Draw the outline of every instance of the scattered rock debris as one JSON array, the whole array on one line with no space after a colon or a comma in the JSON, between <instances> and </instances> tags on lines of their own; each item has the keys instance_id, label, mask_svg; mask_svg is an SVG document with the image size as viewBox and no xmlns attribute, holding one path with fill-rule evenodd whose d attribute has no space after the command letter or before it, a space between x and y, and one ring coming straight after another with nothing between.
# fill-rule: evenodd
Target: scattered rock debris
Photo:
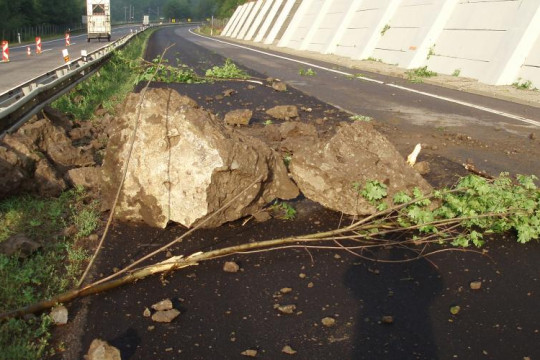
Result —
<instances>
[{"instance_id":1,"label":"scattered rock debris","mask_svg":"<svg viewBox=\"0 0 540 360\"><path fill-rule=\"evenodd\" d=\"M287 345L282 348L282 352L286 354L293 355L297 353L298 352L294 350L290 347L292 346Z\"/></svg>"},{"instance_id":2,"label":"scattered rock debris","mask_svg":"<svg viewBox=\"0 0 540 360\"><path fill-rule=\"evenodd\" d=\"M249 357L256 357L258 353L258 351L257 350L249 349L242 352L241 351L241 355L243 355Z\"/></svg>"},{"instance_id":3,"label":"scattered rock debris","mask_svg":"<svg viewBox=\"0 0 540 360\"><path fill-rule=\"evenodd\" d=\"M53 321L56 325L63 325L67 324L68 320L68 310L65 306L61 305L60 305L53 308L50 313L50 316Z\"/></svg>"},{"instance_id":4,"label":"scattered rock debris","mask_svg":"<svg viewBox=\"0 0 540 360\"><path fill-rule=\"evenodd\" d=\"M228 261L226 262L225 262L223 267L223 271L231 273L235 273L239 271L240 269L240 267L236 262Z\"/></svg>"},{"instance_id":5,"label":"scattered rock debris","mask_svg":"<svg viewBox=\"0 0 540 360\"><path fill-rule=\"evenodd\" d=\"M470 285L470 289L474 290L478 290L481 289L482 283L481 281L473 281L468 285Z\"/></svg>"},{"instance_id":6,"label":"scattered rock debris","mask_svg":"<svg viewBox=\"0 0 540 360\"><path fill-rule=\"evenodd\" d=\"M331 327L335 325L336 324L336 320L334 318L330 317L326 317L321 320L321 322L322 324L327 327Z\"/></svg>"},{"instance_id":7,"label":"scattered rock debris","mask_svg":"<svg viewBox=\"0 0 540 360\"><path fill-rule=\"evenodd\" d=\"M119 350L113 346L108 344L107 342L99 339L94 339L91 344L88 351L87 355L83 356L85 360L121 360L121 354Z\"/></svg>"},{"instance_id":8,"label":"scattered rock debris","mask_svg":"<svg viewBox=\"0 0 540 360\"><path fill-rule=\"evenodd\" d=\"M180 315L180 311L179 311L175 309L169 309L171 310L158 311L153 314L151 318L155 322L165 323L169 323L174 320L174 319Z\"/></svg>"},{"instance_id":9,"label":"scattered rock debris","mask_svg":"<svg viewBox=\"0 0 540 360\"><path fill-rule=\"evenodd\" d=\"M169 310L173 308L173 305L171 300L169 299L165 299L161 301L157 303L156 303L151 306L153 310L160 311Z\"/></svg>"},{"instance_id":10,"label":"scattered rock debris","mask_svg":"<svg viewBox=\"0 0 540 360\"><path fill-rule=\"evenodd\" d=\"M384 315L386 316L382 316L381 320L383 324L393 324L394 322L394 317L389 315Z\"/></svg>"},{"instance_id":11,"label":"scattered rock debris","mask_svg":"<svg viewBox=\"0 0 540 360\"><path fill-rule=\"evenodd\" d=\"M296 305L292 304L284 305L275 304L274 307L275 308L281 313L286 314L293 314L296 309Z\"/></svg>"}]
</instances>

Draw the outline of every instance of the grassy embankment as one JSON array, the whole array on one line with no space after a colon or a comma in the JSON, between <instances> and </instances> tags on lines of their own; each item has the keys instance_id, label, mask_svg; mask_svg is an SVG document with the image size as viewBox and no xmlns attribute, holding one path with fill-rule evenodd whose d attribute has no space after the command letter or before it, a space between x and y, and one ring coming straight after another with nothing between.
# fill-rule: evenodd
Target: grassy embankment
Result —
<instances>
[{"instance_id":1,"label":"grassy embankment","mask_svg":"<svg viewBox=\"0 0 540 360\"><path fill-rule=\"evenodd\" d=\"M99 221L98 205L96 201L89 199L81 189L68 190L58 198L42 198L31 195L14 196L0 201L0 243L15 234L24 234L29 238L42 244L41 248L26 258L19 259L18 254L10 256L0 253L0 312L6 311L25 306L63 292L74 286L89 255L87 250L81 245L85 238L96 231ZM123 100L133 87L138 75L132 68L133 60L142 57L150 31L140 35L122 50L114 54L112 59L93 76L85 82L77 85L76 89L55 102L53 106L60 110L73 115L74 119L91 120L96 109L101 106L112 113L117 104ZM51 320L47 313L20 319L12 319L0 323L0 360L29 360L46 358L56 351L62 351L63 344L51 344ZM75 225L71 234L64 230Z\"/></svg>"}]
</instances>

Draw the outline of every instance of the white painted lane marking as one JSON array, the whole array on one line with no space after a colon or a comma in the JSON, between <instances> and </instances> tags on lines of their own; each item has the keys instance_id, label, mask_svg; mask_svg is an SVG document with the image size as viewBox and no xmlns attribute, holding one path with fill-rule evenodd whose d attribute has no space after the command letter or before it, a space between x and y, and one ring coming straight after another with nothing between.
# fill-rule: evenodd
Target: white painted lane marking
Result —
<instances>
[{"instance_id":1,"label":"white painted lane marking","mask_svg":"<svg viewBox=\"0 0 540 360\"><path fill-rule=\"evenodd\" d=\"M198 34L192 31L194 29L189 29L189 32L194 35L217 42L237 47L258 53L286 60L314 67L323 70L347 76L353 76L359 79L385 85L405 91L411 92L430 97L449 102L472 108L505 117L540 127L540 121L529 119L524 117L478 105L447 97L442 96L405 87L365 77L355 76L349 73L332 69L283 56L270 53L245 46L221 40L212 38Z\"/></svg>"},{"instance_id":2,"label":"white painted lane marking","mask_svg":"<svg viewBox=\"0 0 540 360\"><path fill-rule=\"evenodd\" d=\"M193 29L189 29L189 32L194 35L210 40L221 43L233 46L252 51L258 53L282 59L298 63L323 70L347 76L355 77L355 78L380 84L384 84L384 82L378 80L365 77L361 76L356 76L353 74L325 67L311 63L279 55L274 54L259 50L254 49L244 46L216 39L211 38L192 32Z\"/></svg>"},{"instance_id":3,"label":"white painted lane marking","mask_svg":"<svg viewBox=\"0 0 540 360\"><path fill-rule=\"evenodd\" d=\"M540 121L530 119L516 115L493 109L479 105L474 104L455 99L421 91L410 88L388 83L384 84L394 88L402 89L401 90L419 94L430 97L449 102L472 108L491 113L506 117L527 123L536 126L540 126Z\"/></svg>"}]
</instances>

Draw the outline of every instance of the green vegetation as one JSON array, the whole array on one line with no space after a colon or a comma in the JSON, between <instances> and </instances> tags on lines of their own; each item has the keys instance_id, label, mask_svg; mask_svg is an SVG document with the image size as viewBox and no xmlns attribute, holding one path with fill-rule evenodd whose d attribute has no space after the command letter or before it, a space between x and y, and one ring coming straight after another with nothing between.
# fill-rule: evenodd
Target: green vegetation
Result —
<instances>
[{"instance_id":1,"label":"green vegetation","mask_svg":"<svg viewBox=\"0 0 540 360\"><path fill-rule=\"evenodd\" d=\"M431 195L425 195L417 188L410 194L402 192L395 194L392 200L388 198L386 185L376 181L370 181L362 188L357 182L352 185L358 193L381 211L389 213L377 224L380 228L396 226L402 229L415 231L414 238L430 238L441 243L448 243L454 246L465 247L472 245L479 247L483 245L485 235L510 231L516 231L518 243L526 243L540 237L540 193L535 184L536 177L519 175L512 180L506 172L495 179L490 180L474 175L463 177L453 189L436 190Z\"/></svg>"},{"instance_id":2,"label":"green vegetation","mask_svg":"<svg viewBox=\"0 0 540 360\"><path fill-rule=\"evenodd\" d=\"M365 60L369 61L380 62L382 63L383 62L382 59L378 59L373 57L369 57L366 59Z\"/></svg>"},{"instance_id":3,"label":"green vegetation","mask_svg":"<svg viewBox=\"0 0 540 360\"><path fill-rule=\"evenodd\" d=\"M180 63L177 67L168 66L168 60L162 58L159 56L152 60L152 63L142 68L134 83L136 84L140 82L146 82L151 80L168 83L186 83L190 84L195 83L202 83L206 81L197 75L194 70Z\"/></svg>"},{"instance_id":4,"label":"green vegetation","mask_svg":"<svg viewBox=\"0 0 540 360\"><path fill-rule=\"evenodd\" d=\"M431 56L435 55L435 45L434 45L430 47L429 50L427 57L428 61L429 60Z\"/></svg>"},{"instance_id":5,"label":"green vegetation","mask_svg":"<svg viewBox=\"0 0 540 360\"><path fill-rule=\"evenodd\" d=\"M286 167L288 168L292 160L292 154L288 153L287 153L283 156L283 160Z\"/></svg>"},{"instance_id":6,"label":"green vegetation","mask_svg":"<svg viewBox=\"0 0 540 360\"><path fill-rule=\"evenodd\" d=\"M452 76L457 77L461 76L460 75L461 70L459 69L455 69L453 73L452 72Z\"/></svg>"},{"instance_id":7,"label":"green vegetation","mask_svg":"<svg viewBox=\"0 0 540 360\"><path fill-rule=\"evenodd\" d=\"M295 218L297 211L289 204L284 202L280 202L276 201L270 208L270 210L280 215L278 215L278 217L286 220L292 220Z\"/></svg>"},{"instance_id":8,"label":"green vegetation","mask_svg":"<svg viewBox=\"0 0 540 360\"><path fill-rule=\"evenodd\" d=\"M369 122L373 120L374 119L369 116L363 115L360 115L356 114L349 117L349 119L353 121L360 121Z\"/></svg>"},{"instance_id":9,"label":"green vegetation","mask_svg":"<svg viewBox=\"0 0 540 360\"><path fill-rule=\"evenodd\" d=\"M309 68L306 70L302 68L300 68L298 73L299 73L300 76L315 76L316 74L316 72L310 68Z\"/></svg>"},{"instance_id":10,"label":"green vegetation","mask_svg":"<svg viewBox=\"0 0 540 360\"><path fill-rule=\"evenodd\" d=\"M58 198L43 199L32 196L21 196L0 201L0 243L15 234L24 234L31 239L42 244L42 248L26 257L19 259L18 253L11 256L0 254L0 312L11 310L51 297L67 290L73 286L80 275L87 257L86 251L77 245L77 240L87 236L94 232L98 225L97 203L88 201L83 189L74 189L64 193ZM42 359L53 351L50 345L50 327L51 321L47 315L22 319L13 319L0 323L0 359L21 360ZM63 230L73 224L76 226L72 236L63 235Z\"/></svg>"},{"instance_id":11,"label":"green vegetation","mask_svg":"<svg viewBox=\"0 0 540 360\"><path fill-rule=\"evenodd\" d=\"M222 79L245 79L250 78L245 71L237 67L230 59L226 59L225 63L222 67L216 66L206 71L206 77Z\"/></svg>"},{"instance_id":12,"label":"green vegetation","mask_svg":"<svg viewBox=\"0 0 540 360\"><path fill-rule=\"evenodd\" d=\"M386 24L383 28L380 33L382 37L383 36L385 35L385 33L392 27L388 24Z\"/></svg>"},{"instance_id":13,"label":"green vegetation","mask_svg":"<svg viewBox=\"0 0 540 360\"><path fill-rule=\"evenodd\" d=\"M270 119L268 119L264 121L264 125L267 126L273 124L273 121Z\"/></svg>"},{"instance_id":14,"label":"green vegetation","mask_svg":"<svg viewBox=\"0 0 540 360\"><path fill-rule=\"evenodd\" d=\"M531 81L527 80L522 80L521 78L517 78L519 79L511 85L517 89L524 90L534 90L534 88Z\"/></svg>"},{"instance_id":15,"label":"green vegetation","mask_svg":"<svg viewBox=\"0 0 540 360\"><path fill-rule=\"evenodd\" d=\"M61 97L51 105L64 113L72 114L75 118L82 120L91 119L96 109L101 106L111 112L117 104L123 101L127 95L132 90L137 78L137 72L133 71L135 64L135 60L141 57L146 46L147 39L151 35L152 29L142 33L134 39L123 49L114 53L109 61L94 75L85 81L77 85L74 90Z\"/></svg>"},{"instance_id":16,"label":"green vegetation","mask_svg":"<svg viewBox=\"0 0 540 360\"><path fill-rule=\"evenodd\" d=\"M407 77L408 80L415 83L421 83L423 78L433 77L438 75L436 72L428 70L427 66L423 66L425 67L422 67L406 71L405 73Z\"/></svg>"}]
</instances>

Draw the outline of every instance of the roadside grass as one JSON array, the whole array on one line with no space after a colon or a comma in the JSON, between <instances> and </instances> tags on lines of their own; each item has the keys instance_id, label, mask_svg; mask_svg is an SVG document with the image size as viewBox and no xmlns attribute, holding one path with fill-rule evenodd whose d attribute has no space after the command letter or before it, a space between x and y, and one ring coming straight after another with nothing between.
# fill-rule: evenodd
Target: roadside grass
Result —
<instances>
[{"instance_id":1,"label":"roadside grass","mask_svg":"<svg viewBox=\"0 0 540 360\"><path fill-rule=\"evenodd\" d=\"M513 87L519 90L536 90L538 89L534 88L532 82L529 80L524 80L520 78L518 78L518 80L512 84Z\"/></svg>"},{"instance_id":2,"label":"roadside grass","mask_svg":"<svg viewBox=\"0 0 540 360\"><path fill-rule=\"evenodd\" d=\"M12 235L21 233L42 245L40 249L25 258L19 258L18 253L11 256L0 254L0 312L16 309L56 295L65 291L72 287L82 272L84 263L89 259L86 250L77 245L78 240L91 234L96 230L99 220L97 203L88 200L83 189L73 189L63 193L60 197L45 199L28 195L9 198L0 202L0 242L4 241ZM55 352L50 343L52 321L47 314L31 316L20 319L12 319L0 323L0 359L21 360L43 359ZM68 237L62 234L63 230L73 224L77 227L72 236Z\"/></svg>"},{"instance_id":3,"label":"roadside grass","mask_svg":"<svg viewBox=\"0 0 540 360\"><path fill-rule=\"evenodd\" d=\"M85 81L77 85L74 90L57 99L51 106L65 113L69 113L79 120L88 120L92 118L96 109L101 106L110 112L114 111L115 106L124 100L129 92L131 92L135 84L138 73L133 68L134 61L142 56L149 37L154 30L147 30L134 39L123 49L115 52L107 63L95 74Z\"/></svg>"},{"instance_id":4,"label":"roadside grass","mask_svg":"<svg viewBox=\"0 0 540 360\"><path fill-rule=\"evenodd\" d=\"M423 82L422 78L427 78L436 76L438 75L436 72L428 70L427 66L426 66L418 68L409 70L405 72L406 75L408 80L414 83L419 83Z\"/></svg>"}]
</instances>

